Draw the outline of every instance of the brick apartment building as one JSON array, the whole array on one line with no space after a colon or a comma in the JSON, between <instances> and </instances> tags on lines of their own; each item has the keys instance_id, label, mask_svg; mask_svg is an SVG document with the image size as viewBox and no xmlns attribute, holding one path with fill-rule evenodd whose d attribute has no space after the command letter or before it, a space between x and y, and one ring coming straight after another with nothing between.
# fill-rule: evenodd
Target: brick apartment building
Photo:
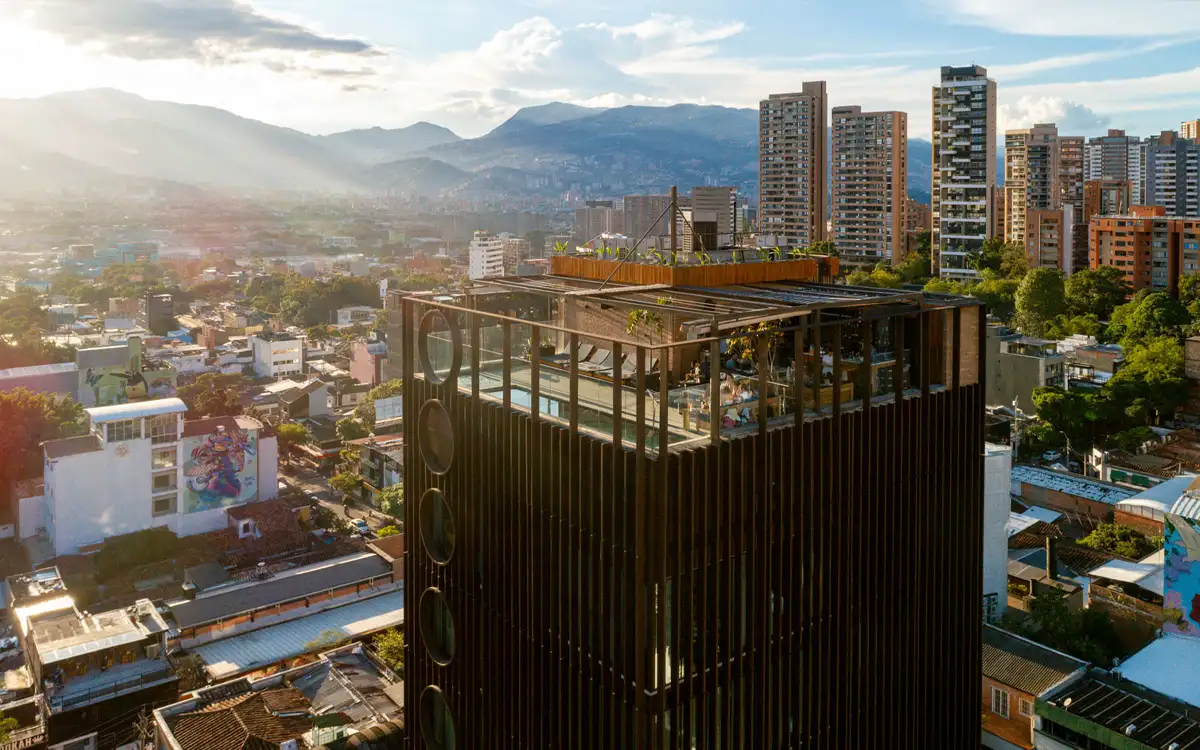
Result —
<instances>
[{"instance_id":1,"label":"brick apartment building","mask_svg":"<svg viewBox=\"0 0 1200 750\"><path fill-rule=\"evenodd\" d=\"M1168 216L1163 206L1134 206L1128 215L1094 217L1089 226L1089 261L1092 268L1108 265L1123 269L1127 283L1135 290L1149 289L1178 294L1179 281L1182 276L1195 274L1200 268L1200 217L1186 217Z\"/></svg>"}]
</instances>

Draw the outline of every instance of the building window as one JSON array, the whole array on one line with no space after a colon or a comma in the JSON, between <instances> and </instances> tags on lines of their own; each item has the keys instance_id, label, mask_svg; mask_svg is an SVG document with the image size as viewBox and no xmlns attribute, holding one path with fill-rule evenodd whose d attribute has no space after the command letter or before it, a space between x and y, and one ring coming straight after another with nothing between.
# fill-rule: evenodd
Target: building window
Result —
<instances>
[{"instance_id":1,"label":"building window","mask_svg":"<svg viewBox=\"0 0 1200 750\"><path fill-rule=\"evenodd\" d=\"M1009 718L1009 693L993 686L991 694L991 708L992 712L1005 718Z\"/></svg>"},{"instance_id":2,"label":"building window","mask_svg":"<svg viewBox=\"0 0 1200 750\"><path fill-rule=\"evenodd\" d=\"M152 470L158 470L176 467L177 457L177 451L173 448L155 450L152 454Z\"/></svg>"},{"instance_id":3,"label":"building window","mask_svg":"<svg viewBox=\"0 0 1200 750\"><path fill-rule=\"evenodd\" d=\"M159 492L177 489L175 473L171 472L154 475L152 479L152 487L154 492Z\"/></svg>"},{"instance_id":4,"label":"building window","mask_svg":"<svg viewBox=\"0 0 1200 750\"><path fill-rule=\"evenodd\" d=\"M161 443L174 442L178 440L178 418L173 414L151 417L148 421L148 429L152 442L156 444Z\"/></svg>"},{"instance_id":5,"label":"building window","mask_svg":"<svg viewBox=\"0 0 1200 750\"><path fill-rule=\"evenodd\" d=\"M159 498L154 498L152 506L152 510L154 517L176 513L176 497L172 495Z\"/></svg>"},{"instance_id":6,"label":"building window","mask_svg":"<svg viewBox=\"0 0 1200 750\"><path fill-rule=\"evenodd\" d=\"M140 439L141 435L141 419L134 419L112 422L107 425L107 442L116 442L136 439Z\"/></svg>"},{"instance_id":7,"label":"building window","mask_svg":"<svg viewBox=\"0 0 1200 750\"><path fill-rule=\"evenodd\" d=\"M1019 710L1021 716L1026 717L1032 717L1034 714L1034 706L1031 701L1024 699L1020 699Z\"/></svg>"}]
</instances>

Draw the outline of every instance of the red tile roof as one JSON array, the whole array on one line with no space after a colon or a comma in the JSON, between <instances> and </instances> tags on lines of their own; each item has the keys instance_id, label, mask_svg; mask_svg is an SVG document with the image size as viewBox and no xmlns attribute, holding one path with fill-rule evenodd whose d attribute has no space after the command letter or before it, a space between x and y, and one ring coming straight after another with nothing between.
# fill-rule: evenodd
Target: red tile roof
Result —
<instances>
[{"instance_id":1,"label":"red tile roof","mask_svg":"<svg viewBox=\"0 0 1200 750\"><path fill-rule=\"evenodd\" d=\"M276 748L289 739L299 739L312 728L313 722L309 715L310 703L300 691L294 688L281 688L257 693L249 693L212 704L202 709L170 718L168 723L176 741L182 750L245 750L249 748ZM276 710L282 705L286 711Z\"/></svg>"},{"instance_id":2,"label":"red tile roof","mask_svg":"<svg viewBox=\"0 0 1200 750\"><path fill-rule=\"evenodd\" d=\"M221 416L185 421L182 437L193 437L212 434L217 432L217 428L223 426L229 432L240 429L235 418L227 416Z\"/></svg>"}]
</instances>

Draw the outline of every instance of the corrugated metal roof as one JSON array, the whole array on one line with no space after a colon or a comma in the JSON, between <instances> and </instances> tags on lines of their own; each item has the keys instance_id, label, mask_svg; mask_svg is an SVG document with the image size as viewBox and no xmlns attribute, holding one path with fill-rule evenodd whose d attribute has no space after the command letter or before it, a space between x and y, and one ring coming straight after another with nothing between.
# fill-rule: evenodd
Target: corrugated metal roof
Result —
<instances>
[{"instance_id":1,"label":"corrugated metal roof","mask_svg":"<svg viewBox=\"0 0 1200 750\"><path fill-rule=\"evenodd\" d=\"M187 411L187 405L179 398L165 398L155 400L89 408L85 410L93 423L102 423L119 420L132 419L175 413L182 413Z\"/></svg>"},{"instance_id":2,"label":"corrugated metal roof","mask_svg":"<svg viewBox=\"0 0 1200 750\"><path fill-rule=\"evenodd\" d=\"M1012 466L1012 480L1112 505L1138 494L1135 490L1095 480L1078 475L1025 465Z\"/></svg>"},{"instance_id":3,"label":"corrugated metal roof","mask_svg":"<svg viewBox=\"0 0 1200 750\"><path fill-rule=\"evenodd\" d=\"M391 573L391 565L372 552L365 552L295 569L268 580L252 582L206 592L195 599L171 605L173 615L180 628L186 628L232 616L250 610L281 603Z\"/></svg>"},{"instance_id":4,"label":"corrugated metal roof","mask_svg":"<svg viewBox=\"0 0 1200 750\"><path fill-rule=\"evenodd\" d=\"M1179 497L1170 510L1172 514L1184 517L1194 521L1200 521L1200 495L1194 494L1189 492Z\"/></svg>"},{"instance_id":5,"label":"corrugated metal roof","mask_svg":"<svg viewBox=\"0 0 1200 750\"><path fill-rule=\"evenodd\" d=\"M1200 706L1200 671L1194 667L1200 663L1200 639L1168 633L1153 640L1142 650L1129 657L1116 669L1123 677L1169 697L1179 700L1192 706Z\"/></svg>"},{"instance_id":6,"label":"corrugated metal roof","mask_svg":"<svg viewBox=\"0 0 1200 750\"><path fill-rule=\"evenodd\" d=\"M1038 696L1064 681L1074 673L1085 666L1085 662L1053 650L990 625L984 625L983 674L993 680L1033 696Z\"/></svg>"},{"instance_id":7,"label":"corrugated metal roof","mask_svg":"<svg viewBox=\"0 0 1200 750\"><path fill-rule=\"evenodd\" d=\"M77 371L77 365L73 362L47 364L5 369L0 369L0 379L5 379L9 378L48 375L58 373Z\"/></svg>"},{"instance_id":8,"label":"corrugated metal roof","mask_svg":"<svg viewBox=\"0 0 1200 750\"><path fill-rule=\"evenodd\" d=\"M402 624L404 620L404 591L400 590L288 622L217 641L192 649L206 665L208 673L215 679L225 679L246 672L266 667L306 652L306 645L316 640L330 630L339 631L347 639L359 637Z\"/></svg>"}]
</instances>

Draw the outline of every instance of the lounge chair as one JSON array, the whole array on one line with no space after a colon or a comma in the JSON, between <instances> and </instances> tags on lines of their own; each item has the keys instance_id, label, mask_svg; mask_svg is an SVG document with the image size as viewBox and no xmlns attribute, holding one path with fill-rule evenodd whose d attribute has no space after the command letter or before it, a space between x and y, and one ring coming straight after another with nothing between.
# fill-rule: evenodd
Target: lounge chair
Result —
<instances>
[{"instance_id":1,"label":"lounge chair","mask_svg":"<svg viewBox=\"0 0 1200 750\"><path fill-rule=\"evenodd\" d=\"M580 371L590 373L595 373L603 369L608 368L608 364L611 359L612 355L611 351L602 349L596 349L591 355L588 360L580 362L579 367Z\"/></svg>"}]
</instances>

